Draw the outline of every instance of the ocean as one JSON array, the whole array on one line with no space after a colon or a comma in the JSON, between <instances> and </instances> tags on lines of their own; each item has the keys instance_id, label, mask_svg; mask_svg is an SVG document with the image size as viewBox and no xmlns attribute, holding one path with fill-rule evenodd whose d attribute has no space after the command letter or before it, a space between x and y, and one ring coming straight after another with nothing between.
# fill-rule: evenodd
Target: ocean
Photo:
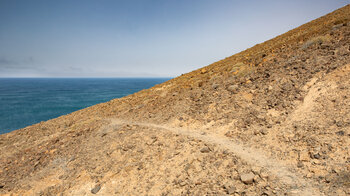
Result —
<instances>
[{"instance_id":1,"label":"ocean","mask_svg":"<svg viewBox=\"0 0 350 196\"><path fill-rule=\"evenodd\" d=\"M0 78L0 134L6 133L18 129L37 123L61 116L96 104L108 101L112 99L119 98L151 87L155 85L169 80L171 78Z\"/></svg>"}]
</instances>

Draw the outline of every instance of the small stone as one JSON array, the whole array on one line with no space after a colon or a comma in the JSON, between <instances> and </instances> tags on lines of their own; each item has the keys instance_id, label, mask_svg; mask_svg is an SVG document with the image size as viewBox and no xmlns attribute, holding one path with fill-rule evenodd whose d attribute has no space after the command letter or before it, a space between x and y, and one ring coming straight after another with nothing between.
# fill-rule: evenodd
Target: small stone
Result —
<instances>
[{"instance_id":1,"label":"small stone","mask_svg":"<svg viewBox=\"0 0 350 196\"><path fill-rule=\"evenodd\" d=\"M341 24L334 25L332 28L332 30L334 30L338 29L343 26L342 22Z\"/></svg>"},{"instance_id":2,"label":"small stone","mask_svg":"<svg viewBox=\"0 0 350 196\"><path fill-rule=\"evenodd\" d=\"M340 136L344 136L345 134L345 132L343 131L339 131L335 133L337 134L336 135Z\"/></svg>"},{"instance_id":3,"label":"small stone","mask_svg":"<svg viewBox=\"0 0 350 196\"><path fill-rule=\"evenodd\" d=\"M147 145L151 145L155 143L157 140L157 138L154 138L146 142Z\"/></svg>"},{"instance_id":4,"label":"small stone","mask_svg":"<svg viewBox=\"0 0 350 196\"><path fill-rule=\"evenodd\" d=\"M99 184L95 185L95 186L92 190L91 188L91 193L94 194L98 193L100 191L101 187L101 186L102 185Z\"/></svg>"},{"instance_id":5,"label":"small stone","mask_svg":"<svg viewBox=\"0 0 350 196\"><path fill-rule=\"evenodd\" d=\"M226 155L230 153L229 152L228 150L224 150L222 153ZM349 167L350 169L350 164Z\"/></svg>"},{"instance_id":6,"label":"small stone","mask_svg":"<svg viewBox=\"0 0 350 196\"><path fill-rule=\"evenodd\" d=\"M145 104L141 104L137 106L136 105L136 109L140 109L145 106L143 105Z\"/></svg>"},{"instance_id":7,"label":"small stone","mask_svg":"<svg viewBox=\"0 0 350 196\"><path fill-rule=\"evenodd\" d=\"M231 85L226 89L229 91L233 93L237 93L239 86L237 85Z\"/></svg>"},{"instance_id":8,"label":"small stone","mask_svg":"<svg viewBox=\"0 0 350 196\"><path fill-rule=\"evenodd\" d=\"M252 172L255 174L259 175L259 174L261 170L259 167L252 167Z\"/></svg>"},{"instance_id":9,"label":"small stone","mask_svg":"<svg viewBox=\"0 0 350 196\"><path fill-rule=\"evenodd\" d=\"M314 155L313 153L312 158L316 159L320 159L321 157L322 156L318 153L315 154Z\"/></svg>"},{"instance_id":10,"label":"small stone","mask_svg":"<svg viewBox=\"0 0 350 196\"><path fill-rule=\"evenodd\" d=\"M232 186L227 189L227 193L230 194L230 195L235 193L236 192L236 188L233 186Z\"/></svg>"},{"instance_id":11,"label":"small stone","mask_svg":"<svg viewBox=\"0 0 350 196\"><path fill-rule=\"evenodd\" d=\"M264 172L261 172L260 175L260 177L264 179L268 179L269 177L268 173Z\"/></svg>"},{"instance_id":12,"label":"small stone","mask_svg":"<svg viewBox=\"0 0 350 196\"><path fill-rule=\"evenodd\" d=\"M185 186L187 183L184 181L180 181L182 182L179 182L180 187L181 186Z\"/></svg>"},{"instance_id":13,"label":"small stone","mask_svg":"<svg viewBox=\"0 0 350 196\"><path fill-rule=\"evenodd\" d=\"M300 190L291 190L290 189L289 194L294 195L301 195L301 194Z\"/></svg>"},{"instance_id":14,"label":"small stone","mask_svg":"<svg viewBox=\"0 0 350 196\"><path fill-rule=\"evenodd\" d=\"M310 157L309 152L305 151L301 151L303 152L300 152L299 159L301 161L310 161Z\"/></svg>"},{"instance_id":15,"label":"small stone","mask_svg":"<svg viewBox=\"0 0 350 196\"><path fill-rule=\"evenodd\" d=\"M260 180L259 176L256 175L253 180L253 181L258 183Z\"/></svg>"},{"instance_id":16,"label":"small stone","mask_svg":"<svg viewBox=\"0 0 350 196\"><path fill-rule=\"evenodd\" d=\"M243 183L247 184L251 184L255 181L254 180L255 175L254 174L250 172L251 173L246 173L241 175L240 178Z\"/></svg>"},{"instance_id":17,"label":"small stone","mask_svg":"<svg viewBox=\"0 0 350 196\"><path fill-rule=\"evenodd\" d=\"M214 89L216 89L220 86L217 84L213 84L212 87Z\"/></svg>"},{"instance_id":18,"label":"small stone","mask_svg":"<svg viewBox=\"0 0 350 196\"><path fill-rule=\"evenodd\" d=\"M312 163L316 165L319 165L320 164L320 160L316 160L318 159L312 161Z\"/></svg>"},{"instance_id":19,"label":"small stone","mask_svg":"<svg viewBox=\"0 0 350 196\"><path fill-rule=\"evenodd\" d=\"M303 162L299 161L298 160L297 166L298 168L302 168L304 166Z\"/></svg>"},{"instance_id":20,"label":"small stone","mask_svg":"<svg viewBox=\"0 0 350 196\"><path fill-rule=\"evenodd\" d=\"M325 179L326 183L331 183L329 182L335 181L335 179L334 175L330 174L327 174L324 179Z\"/></svg>"},{"instance_id":21,"label":"small stone","mask_svg":"<svg viewBox=\"0 0 350 196\"><path fill-rule=\"evenodd\" d=\"M267 135L268 131L265 129L261 129L260 132L262 135Z\"/></svg>"},{"instance_id":22,"label":"small stone","mask_svg":"<svg viewBox=\"0 0 350 196\"><path fill-rule=\"evenodd\" d=\"M204 147L199 151L202 153L206 153L210 152L210 151L209 147L206 146Z\"/></svg>"}]
</instances>

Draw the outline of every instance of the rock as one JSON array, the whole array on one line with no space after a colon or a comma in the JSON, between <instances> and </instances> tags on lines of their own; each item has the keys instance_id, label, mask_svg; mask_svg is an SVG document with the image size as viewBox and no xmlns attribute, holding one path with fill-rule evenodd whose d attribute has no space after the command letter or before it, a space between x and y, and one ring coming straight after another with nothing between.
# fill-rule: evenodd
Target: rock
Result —
<instances>
[{"instance_id":1,"label":"rock","mask_svg":"<svg viewBox=\"0 0 350 196\"><path fill-rule=\"evenodd\" d=\"M343 26L342 22L341 24L334 25L332 28L332 30L336 30Z\"/></svg>"},{"instance_id":2,"label":"rock","mask_svg":"<svg viewBox=\"0 0 350 196\"><path fill-rule=\"evenodd\" d=\"M261 129L260 132L262 135L267 135L268 134L268 130L264 129Z\"/></svg>"},{"instance_id":3,"label":"rock","mask_svg":"<svg viewBox=\"0 0 350 196\"><path fill-rule=\"evenodd\" d=\"M252 168L252 172L255 174L259 175L261 170L261 168L255 166L253 167Z\"/></svg>"},{"instance_id":4,"label":"rock","mask_svg":"<svg viewBox=\"0 0 350 196\"><path fill-rule=\"evenodd\" d=\"M261 132L258 130L254 130L253 133L255 135L257 135Z\"/></svg>"},{"instance_id":5,"label":"rock","mask_svg":"<svg viewBox=\"0 0 350 196\"><path fill-rule=\"evenodd\" d=\"M246 173L241 175L240 178L243 183L247 184L251 184L255 181L254 180L255 175L254 174L250 172L251 173Z\"/></svg>"},{"instance_id":6,"label":"rock","mask_svg":"<svg viewBox=\"0 0 350 196\"><path fill-rule=\"evenodd\" d=\"M214 89L216 89L220 86L217 84L213 84L212 87Z\"/></svg>"},{"instance_id":7,"label":"rock","mask_svg":"<svg viewBox=\"0 0 350 196\"><path fill-rule=\"evenodd\" d=\"M233 186L230 187L226 189L228 194L230 195L235 193L236 192L236 188Z\"/></svg>"},{"instance_id":8,"label":"rock","mask_svg":"<svg viewBox=\"0 0 350 196\"><path fill-rule=\"evenodd\" d=\"M318 153L314 154L312 156L313 159L320 159L321 157L322 156Z\"/></svg>"},{"instance_id":9,"label":"rock","mask_svg":"<svg viewBox=\"0 0 350 196\"><path fill-rule=\"evenodd\" d=\"M258 175L254 176L254 177L253 181L257 183L261 180L260 179Z\"/></svg>"},{"instance_id":10,"label":"rock","mask_svg":"<svg viewBox=\"0 0 350 196\"><path fill-rule=\"evenodd\" d=\"M4 188L4 185L0 185L0 189Z\"/></svg>"},{"instance_id":11,"label":"rock","mask_svg":"<svg viewBox=\"0 0 350 196\"><path fill-rule=\"evenodd\" d=\"M199 82L198 85L198 87L202 87L203 86L203 82Z\"/></svg>"},{"instance_id":12,"label":"rock","mask_svg":"<svg viewBox=\"0 0 350 196\"><path fill-rule=\"evenodd\" d=\"M157 138L153 138L145 143L148 145L151 145L155 143L157 140Z\"/></svg>"},{"instance_id":13,"label":"rock","mask_svg":"<svg viewBox=\"0 0 350 196\"><path fill-rule=\"evenodd\" d=\"M310 161L310 156L308 152L306 151L302 151L301 153L300 151L299 160L302 161Z\"/></svg>"},{"instance_id":14,"label":"rock","mask_svg":"<svg viewBox=\"0 0 350 196\"><path fill-rule=\"evenodd\" d=\"M266 196L273 195L268 191L264 191L262 194L262 196Z\"/></svg>"},{"instance_id":15,"label":"rock","mask_svg":"<svg viewBox=\"0 0 350 196\"><path fill-rule=\"evenodd\" d=\"M199 151L202 153L206 153L210 152L210 151L209 147L206 146L204 147Z\"/></svg>"},{"instance_id":16,"label":"rock","mask_svg":"<svg viewBox=\"0 0 350 196\"><path fill-rule=\"evenodd\" d=\"M345 134L345 132L343 131L339 131L335 133L337 134L336 135L340 136L344 136Z\"/></svg>"},{"instance_id":17,"label":"rock","mask_svg":"<svg viewBox=\"0 0 350 196\"><path fill-rule=\"evenodd\" d=\"M182 181L178 184L181 186L185 186L187 183L184 181Z\"/></svg>"},{"instance_id":18,"label":"rock","mask_svg":"<svg viewBox=\"0 0 350 196\"><path fill-rule=\"evenodd\" d=\"M292 195L301 195L302 194L300 190L299 190L293 189L295 190L289 190L288 194L289 192L288 196L289 194Z\"/></svg>"},{"instance_id":19,"label":"rock","mask_svg":"<svg viewBox=\"0 0 350 196\"><path fill-rule=\"evenodd\" d=\"M269 176L268 173L264 172L261 172L260 175L261 178L264 179L268 180Z\"/></svg>"},{"instance_id":20,"label":"rock","mask_svg":"<svg viewBox=\"0 0 350 196\"><path fill-rule=\"evenodd\" d=\"M337 50L336 54L342 56L347 55L349 52L348 48L345 46L342 47L338 49Z\"/></svg>"},{"instance_id":21,"label":"rock","mask_svg":"<svg viewBox=\"0 0 350 196\"><path fill-rule=\"evenodd\" d=\"M324 178L326 183L329 183L333 181L334 179L333 175L331 174L329 174L324 177L326 178Z\"/></svg>"},{"instance_id":22,"label":"rock","mask_svg":"<svg viewBox=\"0 0 350 196\"><path fill-rule=\"evenodd\" d=\"M145 106L143 105L145 104L141 104L135 107L137 108L134 109L140 109Z\"/></svg>"},{"instance_id":23,"label":"rock","mask_svg":"<svg viewBox=\"0 0 350 196\"><path fill-rule=\"evenodd\" d=\"M226 89L229 91L233 93L237 93L239 86L237 85L231 85Z\"/></svg>"},{"instance_id":24,"label":"rock","mask_svg":"<svg viewBox=\"0 0 350 196\"><path fill-rule=\"evenodd\" d=\"M132 149L135 147L133 145L129 144L128 144L122 147L123 152L124 151L127 151Z\"/></svg>"},{"instance_id":25,"label":"rock","mask_svg":"<svg viewBox=\"0 0 350 196\"><path fill-rule=\"evenodd\" d=\"M299 168L303 168L304 164L300 161L298 161L297 166Z\"/></svg>"},{"instance_id":26,"label":"rock","mask_svg":"<svg viewBox=\"0 0 350 196\"><path fill-rule=\"evenodd\" d=\"M102 185L99 184L95 185L95 186L92 190L91 188L91 193L94 194L98 193L100 191L101 187L101 186Z\"/></svg>"}]
</instances>

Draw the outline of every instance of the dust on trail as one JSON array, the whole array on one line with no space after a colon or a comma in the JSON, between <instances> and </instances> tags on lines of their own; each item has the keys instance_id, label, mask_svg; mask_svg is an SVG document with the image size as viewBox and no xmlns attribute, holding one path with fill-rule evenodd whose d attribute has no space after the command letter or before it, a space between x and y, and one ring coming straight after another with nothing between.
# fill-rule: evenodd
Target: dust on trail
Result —
<instances>
[{"instance_id":1,"label":"dust on trail","mask_svg":"<svg viewBox=\"0 0 350 196\"><path fill-rule=\"evenodd\" d=\"M186 136L200 140L209 144L213 144L218 146L218 147L231 152L238 156L248 163L252 165L259 166L264 168L277 177L281 182L294 188L295 189L291 192L297 195L309 195L311 196L318 195L316 196L323 195L312 181L305 180L302 176L293 171L292 167L284 164L277 160L265 156L263 152L257 149L252 148L241 144L237 141L234 141L224 137L218 135L206 133L205 134L200 130L190 130L183 128L170 127L170 126L141 122L133 122L125 120L119 119L109 119L111 122L110 126L125 124L141 126L145 127L154 128L165 131L169 131L175 134Z\"/></svg>"}]
</instances>

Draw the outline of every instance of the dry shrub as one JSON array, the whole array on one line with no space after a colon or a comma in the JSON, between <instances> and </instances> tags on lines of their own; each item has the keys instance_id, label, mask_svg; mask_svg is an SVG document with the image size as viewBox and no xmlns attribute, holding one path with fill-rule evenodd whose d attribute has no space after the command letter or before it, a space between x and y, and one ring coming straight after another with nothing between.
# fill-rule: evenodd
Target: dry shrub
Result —
<instances>
[{"instance_id":1,"label":"dry shrub","mask_svg":"<svg viewBox=\"0 0 350 196\"><path fill-rule=\"evenodd\" d=\"M321 36L318 36L313 38L309 40L305 43L303 44L302 49L306 49L313 45L320 44L327 42L330 42L331 38L329 35L325 35Z\"/></svg>"},{"instance_id":2,"label":"dry shrub","mask_svg":"<svg viewBox=\"0 0 350 196\"><path fill-rule=\"evenodd\" d=\"M238 63L234 65L233 66L231 70L231 73L240 77L243 77L250 74L250 73L254 72L254 67L248 65L241 62L239 63Z\"/></svg>"}]
</instances>

